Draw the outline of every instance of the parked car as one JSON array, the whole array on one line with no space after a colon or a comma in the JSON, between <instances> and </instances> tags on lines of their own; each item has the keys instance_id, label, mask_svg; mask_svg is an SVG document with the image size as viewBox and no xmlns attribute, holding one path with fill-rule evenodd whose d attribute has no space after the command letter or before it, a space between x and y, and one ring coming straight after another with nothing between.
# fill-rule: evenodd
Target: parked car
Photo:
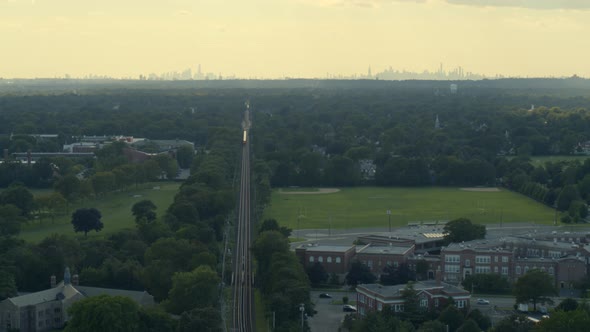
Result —
<instances>
[{"instance_id":1,"label":"parked car","mask_svg":"<svg viewBox=\"0 0 590 332\"><path fill-rule=\"evenodd\" d=\"M321 293L320 295L319 293L319 298L332 298L332 296L327 293Z\"/></svg>"},{"instance_id":2,"label":"parked car","mask_svg":"<svg viewBox=\"0 0 590 332\"><path fill-rule=\"evenodd\" d=\"M490 302L489 300L479 298L477 301L477 304L483 305L487 305L491 303Z\"/></svg>"},{"instance_id":3,"label":"parked car","mask_svg":"<svg viewBox=\"0 0 590 332\"><path fill-rule=\"evenodd\" d=\"M355 306L349 305L344 305L343 307L343 311L346 312L357 312L357 308Z\"/></svg>"}]
</instances>

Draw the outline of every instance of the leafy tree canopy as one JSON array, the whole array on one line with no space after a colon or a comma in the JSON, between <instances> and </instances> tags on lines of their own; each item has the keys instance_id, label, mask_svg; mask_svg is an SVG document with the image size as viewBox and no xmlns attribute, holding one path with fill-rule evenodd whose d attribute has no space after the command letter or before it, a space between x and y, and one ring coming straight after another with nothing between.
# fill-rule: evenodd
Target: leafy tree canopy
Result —
<instances>
[{"instance_id":1,"label":"leafy tree canopy","mask_svg":"<svg viewBox=\"0 0 590 332\"><path fill-rule=\"evenodd\" d=\"M89 231L94 230L98 233L104 226L101 220L101 213L95 208L82 208L75 211L72 215L72 223L74 227L75 232L84 232L85 237Z\"/></svg>"}]
</instances>

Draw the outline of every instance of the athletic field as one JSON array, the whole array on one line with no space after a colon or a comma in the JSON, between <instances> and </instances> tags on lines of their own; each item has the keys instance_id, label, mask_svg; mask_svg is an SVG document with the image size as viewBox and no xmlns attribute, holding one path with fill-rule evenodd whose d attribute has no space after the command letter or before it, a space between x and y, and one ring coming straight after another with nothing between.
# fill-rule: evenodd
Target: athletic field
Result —
<instances>
[{"instance_id":1,"label":"athletic field","mask_svg":"<svg viewBox=\"0 0 590 332\"><path fill-rule=\"evenodd\" d=\"M88 233L88 237L95 236L101 237L121 230L127 228L135 229L135 222L131 210L132 206L136 203L144 199L151 200L157 207L157 214L160 218L172 202L175 195L178 191L180 183L176 182L155 182L153 183L143 184L140 188L132 189L110 193L100 198L89 199L70 206L70 210L67 214L56 217L54 221L47 219L40 221L31 221L27 224L23 225L19 237L29 242L35 243L54 233L83 237L83 233L75 233L71 221L71 215L77 208L86 207L92 207L96 208L101 212L102 216L101 220L104 224L104 229L99 233L92 231ZM33 194L37 195L50 193L52 190L32 190Z\"/></svg>"},{"instance_id":2,"label":"athletic field","mask_svg":"<svg viewBox=\"0 0 590 332\"><path fill-rule=\"evenodd\" d=\"M312 188L308 191L297 188L296 190L286 189L273 190L270 206L265 211L264 218L274 218L282 225L295 229L332 228L346 229L351 228L378 227L388 228L389 222L387 210L391 211L391 226L404 226L410 223L442 221L465 217L476 223L493 223L532 222L542 224L552 224L556 211L522 195L502 189L490 188L459 188L439 187L417 188L395 188L363 187L361 188L324 189Z\"/></svg>"}]
</instances>

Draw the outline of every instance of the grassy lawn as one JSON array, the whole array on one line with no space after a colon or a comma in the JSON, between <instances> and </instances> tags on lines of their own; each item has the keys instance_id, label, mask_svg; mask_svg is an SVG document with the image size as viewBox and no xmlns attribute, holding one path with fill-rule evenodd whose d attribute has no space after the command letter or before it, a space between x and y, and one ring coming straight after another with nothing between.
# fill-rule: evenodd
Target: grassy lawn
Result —
<instances>
[{"instance_id":1,"label":"grassy lawn","mask_svg":"<svg viewBox=\"0 0 590 332\"><path fill-rule=\"evenodd\" d=\"M545 162L552 161L550 162L571 161L578 161L582 164L586 159L590 158L590 156L580 155L563 155L559 156L530 156L531 162L534 166L543 166ZM514 157L510 157L508 158L512 158Z\"/></svg>"},{"instance_id":2,"label":"grassy lawn","mask_svg":"<svg viewBox=\"0 0 590 332\"><path fill-rule=\"evenodd\" d=\"M123 191L112 193L100 198L86 200L82 203L69 206L70 213L62 216L56 217L54 223L50 219L46 219L41 222L32 222L22 228L20 237L28 242L39 242L47 236L54 233L72 235L83 237L82 233L74 233L71 221L71 214L75 209L83 207L93 207L98 209L102 215L102 220L104 227L101 232L90 232L87 236L103 236L127 228L135 228L135 222L130 210L133 204L145 199L151 200L157 207L157 213L160 217L172 202L174 197L178 190L180 183L176 182L159 182L145 185L137 189L130 189ZM45 190L32 191L35 195L48 193L51 191Z\"/></svg>"},{"instance_id":3,"label":"grassy lawn","mask_svg":"<svg viewBox=\"0 0 590 332\"><path fill-rule=\"evenodd\" d=\"M338 192L326 194L282 194L277 190L273 190L270 207L265 210L264 218L275 218L280 224L294 229L333 228L388 227L388 218L386 211L391 209L391 226L404 226L411 222L443 220L450 220L462 217L466 217L477 223L524 222L532 222L544 224L552 224L554 216L554 210L522 195L505 190L490 192L464 191L459 188L439 187L415 188L398 188L363 187L359 188L345 188Z\"/></svg>"}]
</instances>

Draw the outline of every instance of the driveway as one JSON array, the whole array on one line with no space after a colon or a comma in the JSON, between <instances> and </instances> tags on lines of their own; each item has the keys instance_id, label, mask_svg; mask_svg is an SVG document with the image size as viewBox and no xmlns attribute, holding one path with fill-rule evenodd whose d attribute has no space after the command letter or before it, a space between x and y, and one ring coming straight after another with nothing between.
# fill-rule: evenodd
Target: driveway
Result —
<instances>
[{"instance_id":1,"label":"driveway","mask_svg":"<svg viewBox=\"0 0 590 332\"><path fill-rule=\"evenodd\" d=\"M337 290L335 291L311 291L310 294L312 300L315 304L315 309L317 312L313 317L308 318L308 323L312 332L337 332L340 326L342 321L347 313L342 311L342 297L347 296L349 297L349 301L356 301L356 293L351 291L341 291ZM330 299L318 298L320 293L329 293L333 297ZM340 304L332 304L336 301Z\"/></svg>"}]
</instances>

